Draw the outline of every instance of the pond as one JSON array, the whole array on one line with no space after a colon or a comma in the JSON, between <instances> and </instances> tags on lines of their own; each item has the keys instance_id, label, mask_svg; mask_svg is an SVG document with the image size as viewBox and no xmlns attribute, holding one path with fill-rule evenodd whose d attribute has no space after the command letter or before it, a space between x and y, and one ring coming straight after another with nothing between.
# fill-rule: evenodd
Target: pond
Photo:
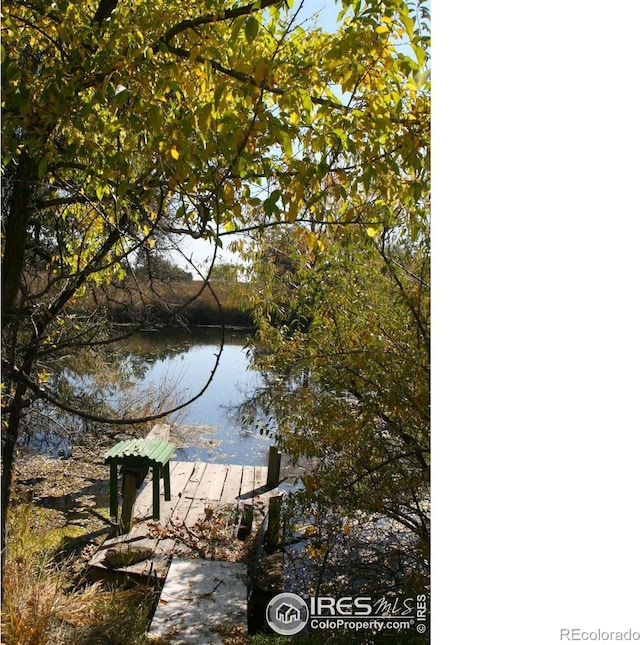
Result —
<instances>
[{"instance_id":1,"label":"pond","mask_svg":"<svg viewBox=\"0 0 640 645\"><path fill-rule=\"evenodd\" d=\"M253 465L267 465L270 440L260 435L258 430L243 423L237 407L263 383L260 373L251 369L249 353L246 347L251 331L227 330L218 366L212 382L202 396L167 421L171 424L171 441L178 446L173 460ZM66 514L67 521L86 527L97 518L93 508L109 508L109 483L99 455L117 440L91 435L95 441L77 441L68 434L57 435L50 429L62 424L55 424L44 431L27 434L15 483L20 496ZM196 394L206 383L220 350L222 336L220 328L176 328L135 334L119 346L118 358L133 376L133 392L122 392L116 388L117 379L113 375L111 386L104 384L106 399L124 412L136 410L117 405L117 398L127 396L129 400L143 399L153 392L172 390L171 400L181 402Z\"/></svg>"},{"instance_id":2,"label":"pond","mask_svg":"<svg viewBox=\"0 0 640 645\"><path fill-rule=\"evenodd\" d=\"M231 463L266 466L269 440L259 434L258 429L244 426L237 407L262 384L260 373L251 369L249 353L246 347L251 332L246 330L226 330L223 347L214 377L204 394L169 420L172 424L172 441L177 443L176 460L199 460L217 463ZM138 371L144 374L136 386L141 392L147 389L170 391L173 399L179 403L198 393L206 383L220 353L222 334L219 328L198 327L189 329L175 328L140 333L127 340L124 346L130 360L139 363Z\"/></svg>"}]
</instances>

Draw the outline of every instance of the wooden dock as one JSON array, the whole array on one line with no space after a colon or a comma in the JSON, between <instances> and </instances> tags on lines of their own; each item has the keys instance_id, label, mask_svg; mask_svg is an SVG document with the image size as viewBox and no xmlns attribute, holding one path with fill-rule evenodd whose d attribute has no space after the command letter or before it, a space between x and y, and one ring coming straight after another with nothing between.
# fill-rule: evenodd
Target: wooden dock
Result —
<instances>
[{"instance_id":1,"label":"wooden dock","mask_svg":"<svg viewBox=\"0 0 640 645\"><path fill-rule=\"evenodd\" d=\"M160 500L160 521L152 521L152 485L148 480L139 492L135 506L133 529L128 533L105 541L89 563L89 575L93 579L129 580L161 587L167 577L173 554L190 558L199 556L189 546L171 536L171 529L182 529L188 532L205 519L205 513L229 512L229 516L239 518L245 505L253 507L253 530L258 526L267 509L269 497L279 494L280 490L267 486L267 467L174 461L170 466L171 490L171 501ZM120 562L113 563L113 551L125 552Z\"/></svg>"}]
</instances>

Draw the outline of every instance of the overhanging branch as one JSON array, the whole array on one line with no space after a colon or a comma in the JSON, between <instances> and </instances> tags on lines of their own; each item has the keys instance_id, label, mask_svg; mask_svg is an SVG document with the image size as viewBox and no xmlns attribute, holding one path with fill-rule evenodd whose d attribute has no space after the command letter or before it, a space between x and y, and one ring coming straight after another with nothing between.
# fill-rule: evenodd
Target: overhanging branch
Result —
<instances>
[{"instance_id":1,"label":"overhanging branch","mask_svg":"<svg viewBox=\"0 0 640 645\"><path fill-rule=\"evenodd\" d=\"M5 359L1 359L5 377L28 388L37 398L41 398L62 410L90 421L112 425L130 425L155 421L166 417L188 406L202 396L211 384L218 367L224 344L224 334L220 348L220 350L216 355L216 359L208 379L199 392L186 401L174 407L155 414L140 417L120 418L108 417L90 412L79 408L57 397L54 393L40 385L17 366Z\"/></svg>"}]
</instances>

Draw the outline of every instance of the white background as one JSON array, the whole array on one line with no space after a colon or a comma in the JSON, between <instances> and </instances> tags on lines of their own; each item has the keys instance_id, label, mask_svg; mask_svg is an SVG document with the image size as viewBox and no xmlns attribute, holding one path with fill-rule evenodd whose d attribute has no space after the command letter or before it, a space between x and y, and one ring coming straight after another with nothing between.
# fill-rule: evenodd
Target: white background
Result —
<instances>
[{"instance_id":1,"label":"white background","mask_svg":"<svg viewBox=\"0 0 640 645\"><path fill-rule=\"evenodd\" d=\"M432 379L433 387L432 642L436 645L516 645L560 643L560 629L640 631L640 4L632 2L546 1L541 2L434 0L432 7L433 176L433 272Z\"/></svg>"}]
</instances>

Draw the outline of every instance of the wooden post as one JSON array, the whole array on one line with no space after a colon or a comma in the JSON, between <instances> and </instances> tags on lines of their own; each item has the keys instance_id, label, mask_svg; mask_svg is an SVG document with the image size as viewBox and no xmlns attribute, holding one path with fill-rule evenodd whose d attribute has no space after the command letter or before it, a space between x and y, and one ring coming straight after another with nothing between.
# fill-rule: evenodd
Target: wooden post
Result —
<instances>
[{"instance_id":1,"label":"wooden post","mask_svg":"<svg viewBox=\"0 0 640 645\"><path fill-rule=\"evenodd\" d=\"M253 522L254 510L252 503L247 503L242 506L240 521L237 533L237 538L243 540L251 534Z\"/></svg>"},{"instance_id":2,"label":"wooden post","mask_svg":"<svg viewBox=\"0 0 640 645\"><path fill-rule=\"evenodd\" d=\"M128 533L132 527L132 523L133 509L137 493L136 478L135 472L129 472L125 471L123 474L123 497L122 508L121 525L122 533Z\"/></svg>"},{"instance_id":3,"label":"wooden post","mask_svg":"<svg viewBox=\"0 0 640 645\"><path fill-rule=\"evenodd\" d=\"M270 446L269 451L269 455L267 479L267 487L274 488L278 486L280 478L281 454L275 446Z\"/></svg>"},{"instance_id":4,"label":"wooden post","mask_svg":"<svg viewBox=\"0 0 640 645\"><path fill-rule=\"evenodd\" d=\"M110 465L110 517L114 518L117 522L118 510L118 491L117 486L118 482L117 469L117 464L113 462Z\"/></svg>"},{"instance_id":5,"label":"wooden post","mask_svg":"<svg viewBox=\"0 0 640 645\"><path fill-rule=\"evenodd\" d=\"M154 464L153 469L153 478L152 482L153 488L153 520L159 520L160 518L160 466Z\"/></svg>"},{"instance_id":6,"label":"wooden post","mask_svg":"<svg viewBox=\"0 0 640 645\"><path fill-rule=\"evenodd\" d=\"M272 553L278 548L280 544L281 512L282 495L274 496L269 499L268 522L265 538L265 549L268 553Z\"/></svg>"},{"instance_id":7,"label":"wooden post","mask_svg":"<svg viewBox=\"0 0 640 645\"><path fill-rule=\"evenodd\" d=\"M165 501L170 501L171 499L170 477L170 473L169 462L167 462L163 468L164 490L164 495Z\"/></svg>"}]
</instances>

